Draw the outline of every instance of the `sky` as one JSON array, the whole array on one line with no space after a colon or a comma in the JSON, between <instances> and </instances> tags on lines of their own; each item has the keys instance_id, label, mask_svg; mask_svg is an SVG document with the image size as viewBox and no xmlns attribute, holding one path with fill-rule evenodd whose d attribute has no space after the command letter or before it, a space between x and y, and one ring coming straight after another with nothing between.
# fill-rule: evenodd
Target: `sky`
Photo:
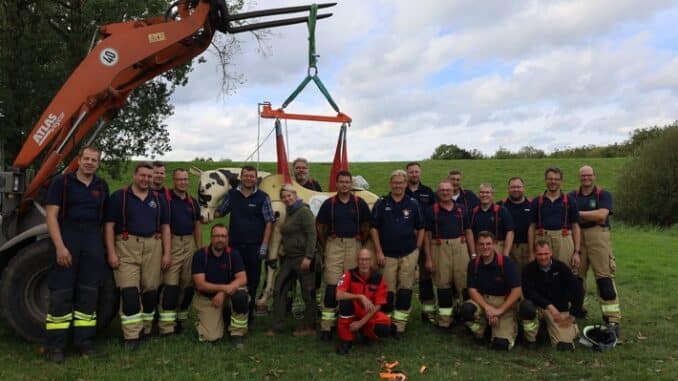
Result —
<instances>
[{"instance_id":1,"label":"sky","mask_svg":"<svg viewBox=\"0 0 678 381\"><path fill-rule=\"evenodd\" d=\"M333 12L332 18L317 21L316 34L319 75L342 111L354 119L347 132L350 161L398 161L427 159L440 144L454 144L467 150L476 149L490 156L501 147L514 151L527 145L547 151L585 145L604 145L627 140L634 129L670 124L678 118L678 1L657 0L527 1L339 0L338 5L323 12ZM240 47L232 59L229 71L245 80L232 94L224 94L219 85L222 77L214 51L204 53L205 63L195 65L187 86L177 89L173 97L174 115L166 119L173 149L162 160L191 160L197 157L243 161L256 152L258 133L260 138L259 160L275 161L275 140L263 140L273 129L273 120L258 118L257 104L267 100L278 108L307 74L308 30L304 24L272 29L262 45L250 34L239 34ZM316 162L331 162L340 125L329 123L289 121L285 124L289 159L302 156ZM312 84L285 110L289 112L331 115L335 113ZM302 2L261 0L246 6L247 10L306 4Z\"/></svg>"}]
</instances>

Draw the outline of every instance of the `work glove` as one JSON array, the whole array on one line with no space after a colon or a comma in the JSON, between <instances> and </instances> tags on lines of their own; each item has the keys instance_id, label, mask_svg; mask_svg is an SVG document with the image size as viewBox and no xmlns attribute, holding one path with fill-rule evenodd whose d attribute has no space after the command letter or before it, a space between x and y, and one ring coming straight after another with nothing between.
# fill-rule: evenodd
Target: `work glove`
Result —
<instances>
[{"instance_id":1,"label":"work glove","mask_svg":"<svg viewBox=\"0 0 678 381\"><path fill-rule=\"evenodd\" d=\"M266 260L267 258L268 245L263 243L262 243L259 250L258 255L258 259L261 260Z\"/></svg>"}]
</instances>

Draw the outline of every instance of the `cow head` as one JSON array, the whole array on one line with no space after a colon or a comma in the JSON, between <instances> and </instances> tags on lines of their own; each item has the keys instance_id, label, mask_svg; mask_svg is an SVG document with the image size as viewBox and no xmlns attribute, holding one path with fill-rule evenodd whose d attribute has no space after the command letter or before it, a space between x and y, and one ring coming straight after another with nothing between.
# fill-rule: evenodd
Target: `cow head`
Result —
<instances>
[{"instance_id":1,"label":"cow head","mask_svg":"<svg viewBox=\"0 0 678 381\"><path fill-rule=\"evenodd\" d=\"M208 222L214 220L214 213L216 209L220 204L222 200L231 187L237 186L238 180L239 169L235 168L222 168L204 171L194 167L190 167L190 173L199 177L198 192L198 199L201 209L201 219Z\"/></svg>"}]
</instances>

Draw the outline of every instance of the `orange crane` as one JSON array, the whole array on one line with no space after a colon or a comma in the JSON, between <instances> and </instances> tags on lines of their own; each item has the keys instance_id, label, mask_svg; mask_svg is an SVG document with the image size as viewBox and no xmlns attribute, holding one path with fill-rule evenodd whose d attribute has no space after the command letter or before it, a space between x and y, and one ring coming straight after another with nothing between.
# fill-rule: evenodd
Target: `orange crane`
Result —
<instances>
[{"instance_id":1,"label":"orange crane","mask_svg":"<svg viewBox=\"0 0 678 381\"><path fill-rule=\"evenodd\" d=\"M171 69L190 61L208 47L217 31L224 33L237 33L308 22L310 17L304 16L245 24L249 19L310 11L311 5L261 10L230 15L225 0L179 0L171 5L164 16L104 25L99 28L96 43L50 103L27 138L11 168L0 171L0 198L2 210L0 214L0 270L3 270L0 287L0 303L5 320L19 335L30 341L40 341L44 333L44 321L47 299L46 276L52 254L46 229L42 199L45 187L56 173L59 165L72 156L83 143L95 142L97 132L114 117L116 110L122 107L132 91L145 82ZM100 292L103 309L97 312L101 326L107 325L115 314L116 306L111 295L116 290L111 277ZM337 3L318 4L317 8L331 7ZM330 18L331 14L320 14L317 19ZM113 305L103 306L107 301Z\"/></svg>"}]
</instances>

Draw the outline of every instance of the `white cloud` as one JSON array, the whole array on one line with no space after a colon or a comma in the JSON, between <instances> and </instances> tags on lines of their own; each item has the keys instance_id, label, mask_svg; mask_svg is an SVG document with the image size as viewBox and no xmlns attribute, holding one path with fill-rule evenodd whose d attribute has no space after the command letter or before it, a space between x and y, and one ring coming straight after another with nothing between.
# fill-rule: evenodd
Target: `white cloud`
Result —
<instances>
[{"instance_id":1,"label":"white cloud","mask_svg":"<svg viewBox=\"0 0 678 381\"><path fill-rule=\"evenodd\" d=\"M678 7L669 1L540 1L516 2L490 1L381 1L376 2L344 1L331 10L335 16L318 22L318 51L321 55L320 75L341 108L355 119L349 133L349 158L362 161L422 159L429 156L438 144L451 143L492 154L500 146L515 150L528 144L544 149L587 144L605 144L625 139L632 129L669 123L678 118L678 56L675 44L657 43L657 39L678 41L678 32L661 21L678 12ZM222 100L216 88L219 78L213 65L197 65L187 88L178 90L176 115L169 120L174 151L167 157L185 159L202 156L243 160L256 146L256 102L269 99L276 107L306 74L306 28L300 25L275 30L267 56L258 54L252 37L244 36L241 54L234 58L234 67L246 76L247 82L236 95ZM289 122L290 156L305 156L314 161L331 161L339 126ZM290 108L297 112L332 113L316 90L306 90ZM275 151L272 139L262 148L262 160L275 160ZM290 2L260 1L256 8L282 7ZM271 130L272 121L263 121L262 135Z\"/></svg>"}]
</instances>

